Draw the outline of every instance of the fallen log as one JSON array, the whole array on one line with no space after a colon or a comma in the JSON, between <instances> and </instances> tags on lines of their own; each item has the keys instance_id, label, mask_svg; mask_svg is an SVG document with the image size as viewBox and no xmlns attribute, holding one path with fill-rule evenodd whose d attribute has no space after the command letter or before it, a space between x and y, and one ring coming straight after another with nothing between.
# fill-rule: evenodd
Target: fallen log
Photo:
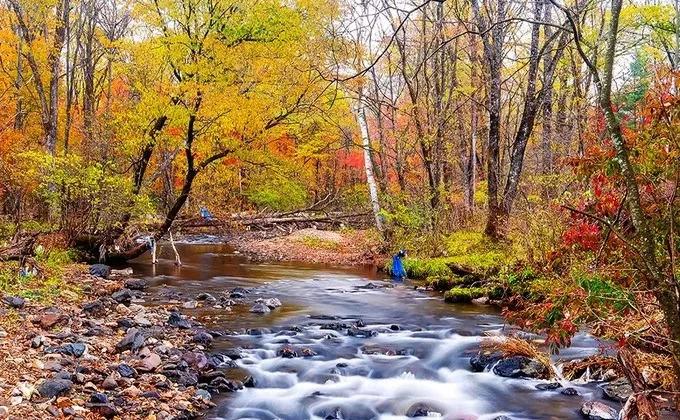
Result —
<instances>
[{"instance_id":1,"label":"fallen log","mask_svg":"<svg viewBox=\"0 0 680 420\"><path fill-rule=\"evenodd\" d=\"M8 245L0 249L0 261L19 260L27 256L33 255L35 245L38 235L37 233L33 233L29 234L24 234L14 238Z\"/></svg>"},{"instance_id":2,"label":"fallen log","mask_svg":"<svg viewBox=\"0 0 680 420\"><path fill-rule=\"evenodd\" d=\"M364 212L362 213L340 214L331 214L327 213L319 215L313 215L307 214L280 216L275 214L265 216L258 214L249 217L241 214L233 216L227 219L216 219L207 220L195 218L191 219L185 219L177 222L176 226L181 228L192 227L201 227L222 226L230 224L235 224L245 226L265 226L281 224L300 223L340 223L348 219L364 217L370 213Z\"/></svg>"}]
</instances>

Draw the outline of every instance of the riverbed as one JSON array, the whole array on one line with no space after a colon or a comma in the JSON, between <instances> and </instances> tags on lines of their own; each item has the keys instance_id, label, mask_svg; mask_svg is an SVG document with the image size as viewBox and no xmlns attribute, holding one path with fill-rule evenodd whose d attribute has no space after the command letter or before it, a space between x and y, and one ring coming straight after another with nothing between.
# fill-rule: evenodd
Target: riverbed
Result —
<instances>
[{"instance_id":1,"label":"riverbed","mask_svg":"<svg viewBox=\"0 0 680 420\"><path fill-rule=\"evenodd\" d=\"M445 304L439 295L414 289L413 284L392 282L373 267L337 267L297 263L253 263L217 238L202 237L198 240L178 243L183 265L176 267L171 249L165 245L155 266L145 257L131 264L135 274L149 280L149 304L179 297L189 299L202 293L218 294L239 287L248 290L247 301L255 301L258 297L279 299L283 305L265 314L251 313L247 304L216 308L207 305L181 311L194 317L210 329L227 333L214 341L212 351L236 351L238 355L229 376L239 379L252 378L251 387L215 397L216 408L207 414L210 419L402 419L417 413L450 419L494 419L501 416L517 419L577 419L582 402L602 397L596 384L562 384L577 389L579 395L563 395L560 390L538 391L535 386L543 381L499 377L490 372L475 373L470 369L469 360L485 336L506 334L513 329L505 325L497 309L490 306ZM563 359L580 358L598 352L598 341L586 334L578 334L571 347L558 356ZM608 402L612 406L620 409L620 404Z\"/></svg>"}]
</instances>

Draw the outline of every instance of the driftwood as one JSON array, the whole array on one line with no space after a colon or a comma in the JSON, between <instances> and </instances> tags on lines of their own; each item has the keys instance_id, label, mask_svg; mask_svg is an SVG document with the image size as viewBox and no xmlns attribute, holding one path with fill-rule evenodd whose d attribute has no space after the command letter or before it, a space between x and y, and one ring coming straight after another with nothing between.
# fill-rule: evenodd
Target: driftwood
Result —
<instances>
[{"instance_id":1,"label":"driftwood","mask_svg":"<svg viewBox=\"0 0 680 420\"><path fill-rule=\"evenodd\" d=\"M27 256L33 255L34 249L38 234L32 233L34 234L26 234L15 237L6 247L0 249L0 261L19 260Z\"/></svg>"}]
</instances>

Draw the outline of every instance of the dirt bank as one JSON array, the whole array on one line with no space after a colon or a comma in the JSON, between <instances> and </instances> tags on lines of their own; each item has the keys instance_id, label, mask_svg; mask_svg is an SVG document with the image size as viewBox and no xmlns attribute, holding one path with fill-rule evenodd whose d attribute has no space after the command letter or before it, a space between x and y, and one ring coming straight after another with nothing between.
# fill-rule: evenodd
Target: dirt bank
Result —
<instances>
[{"instance_id":1,"label":"dirt bank","mask_svg":"<svg viewBox=\"0 0 680 420\"><path fill-rule=\"evenodd\" d=\"M374 232L363 230L329 231L319 230L310 228L295 231L291 233L281 232L246 232L230 235L229 242L241 252L255 260L262 261L300 261L340 265L380 264L386 258L380 254L380 241Z\"/></svg>"}]
</instances>

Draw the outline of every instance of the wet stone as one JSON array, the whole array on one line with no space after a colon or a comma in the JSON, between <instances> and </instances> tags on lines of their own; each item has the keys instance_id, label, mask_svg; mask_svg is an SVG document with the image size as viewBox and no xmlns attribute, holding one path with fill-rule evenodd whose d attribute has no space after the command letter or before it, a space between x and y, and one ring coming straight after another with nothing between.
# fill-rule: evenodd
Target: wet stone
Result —
<instances>
[{"instance_id":1,"label":"wet stone","mask_svg":"<svg viewBox=\"0 0 680 420\"><path fill-rule=\"evenodd\" d=\"M493 368L494 374L504 377L517 378L538 378L543 377L546 373L546 369L544 365L537 361L523 356L515 356L509 358L500 360Z\"/></svg>"},{"instance_id":2,"label":"wet stone","mask_svg":"<svg viewBox=\"0 0 680 420\"><path fill-rule=\"evenodd\" d=\"M563 389L561 392L562 395L571 396L578 396L579 394L577 390L571 387L570 387Z\"/></svg>"},{"instance_id":3,"label":"wet stone","mask_svg":"<svg viewBox=\"0 0 680 420\"><path fill-rule=\"evenodd\" d=\"M561 388L563 386L559 383L557 382L554 382L550 383L544 383L538 384L534 387L537 389L543 391L549 390L553 390Z\"/></svg>"},{"instance_id":4,"label":"wet stone","mask_svg":"<svg viewBox=\"0 0 680 420\"><path fill-rule=\"evenodd\" d=\"M278 357L287 358L294 358L298 357L298 353L294 350L292 346L287 345L282 347L277 350L277 355Z\"/></svg>"},{"instance_id":5,"label":"wet stone","mask_svg":"<svg viewBox=\"0 0 680 420\"><path fill-rule=\"evenodd\" d=\"M590 420L616 420L618 417L618 411L615 409L601 402L597 401L588 401L582 405L581 410L581 414L586 418Z\"/></svg>"},{"instance_id":6,"label":"wet stone","mask_svg":"<svg viewBox=\"0 0 680 420\"><path fill-rule=\"evenodd\" d=\"M92 314L102 314L104 311L104 304L99 300L95 300L95 301L87 303L83 306L83 312L89 313Z\"/></svg>"},{"instance_id":7,"label":"wet stone","mask_svg":"<svg viewBox=\"0 0 680 420\"><path fill-rule=\"evenodd\" d=\"M471 367L474 372L482 372L486 369L500 360L502 357L501 353L493 352L480 351L474 356L470 359L470 363Z\"/></svg>"},{"instance_id":8,"label":"wet stone","mask_svg":"<svg viewBox=\"0 0 680 420\"><path fill-rule=\"evenodd\" d=\"M127 289L140 291L144 290L148 288L148 283L146 280L140 279L127 279L124 284Z\"/></svg>"},{"instance_id":9,"label":"wet stone","mask_svg":"<svg viewBox=\"0 0 680 420\"><path fill-rule=\"evenodd\" d=\"M421 417L439 417L441 413L436 409L426 403L417 403L408 408L406 413L406 417L412 418Z\"/></svg>"},{"instance_id":10,"label":"wet stone","mask_svg":"<svg viewBox=\"0 0 680 420\"><path fill-rule=\"evenodd\" d=\"M625 403L633 392L632 387L628 381L624 378L621 378L601 386L605 398L613 401Z\"/></svg>"}]
</instances>

